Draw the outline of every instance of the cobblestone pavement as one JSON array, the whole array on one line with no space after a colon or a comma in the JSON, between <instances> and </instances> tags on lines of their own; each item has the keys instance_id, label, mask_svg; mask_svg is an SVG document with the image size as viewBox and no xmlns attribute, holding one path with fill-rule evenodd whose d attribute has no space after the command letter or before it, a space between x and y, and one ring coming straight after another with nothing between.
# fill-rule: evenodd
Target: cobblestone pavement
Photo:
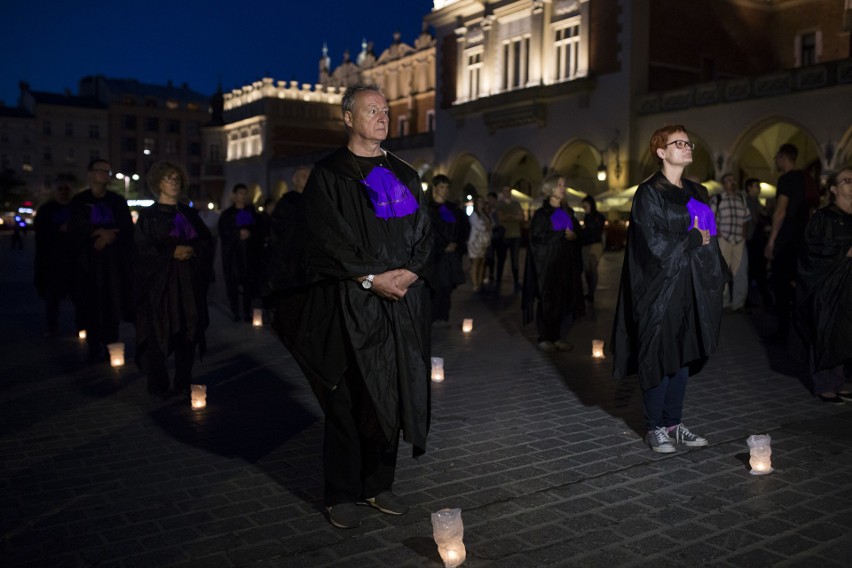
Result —
<instances>
[{"instance_id":1,"label":"cobblestone pavement","mask_svg":"<svg viewBox=\"0 0 852 568\"><path fill-rule=\"evenodd\" d=\"M521 327L518 296L478 298L465 285L454 293L453 323L472 316L476 328L468 337L457 327L434 330L434 355L445 357L446 382L433 385L433 418L427 454L415 460L403 443L395 490L413 506L409 515L391 518L371 509L362 528L346 532L330 527L321 510L321 413L295 363L268 330L230 322L218 287L212 291L208 354L196 369L197 380L208 384L208 408L193 412L185 401L161 401L146 394L145 380L132 364L120 370L82 364L85 349L74 335L71 309L63 307L61 337L43 337L42 306L31 285L32 237L24 251L10 251L8 234L0 238L0 567L118 566L441 567L431 534L430 513L445 507L462 508L468 567L538 567L849 566L852 555L852 413L849 406L822 404L809 395L805 373L791 353L766 347L759 339L771 323L761 311L724 316L722 346L703 372L691 380L686 403L686 424L710 440L710 446L661 456L643 444L639 389L634 381L616 382L610 377L611 361L590 358L592 338L609 339L621 254L605 254L597 306L569 334L575 350L547 356L536 351L534 326ZM747 436L770 433L774 473L764 476L749 475ZM121 329L132 361L133 328Z\"/></svg>"}]
</instances>

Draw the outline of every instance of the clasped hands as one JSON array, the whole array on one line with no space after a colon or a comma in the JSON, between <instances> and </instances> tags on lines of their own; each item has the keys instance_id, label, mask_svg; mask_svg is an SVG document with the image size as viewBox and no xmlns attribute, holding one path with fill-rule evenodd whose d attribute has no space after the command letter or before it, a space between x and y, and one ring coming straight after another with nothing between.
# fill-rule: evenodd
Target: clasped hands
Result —
<instances>
[{"instance_id":1,"label":"clasped hands","mask_svg":"<svg viewBox=\"0 0 852 568\"><path fill-rule=\"evenodd\" d=\"M371 291L384 299L392 301L397 301L405 296L409 287L418 279L417 275L406 269L395 269L374 276Z\"/></svg>"},{"instance_id":2,"label":"clasped hands","mask_svg":"<svg viewBox=\"0 0 852 568\"><path fill-rule=\"evenodd\" d=\"M173 258L181 261L190 259L194 257L194 250L191 246L185 245L177 245L173 254Z\"/></svg>"},{"instance_id":3,"label":"clasped hands","mask_svg":"<svg viewBox=\"0 0 852 568\"><path fill-rule=\"evenodd\" d=\"M94 246L95 250L101 251L108 245L113 243L117 239L118 229L110 229L98 228L92 232L92 237L94 240Z\"/></svg>"}]
</instances>

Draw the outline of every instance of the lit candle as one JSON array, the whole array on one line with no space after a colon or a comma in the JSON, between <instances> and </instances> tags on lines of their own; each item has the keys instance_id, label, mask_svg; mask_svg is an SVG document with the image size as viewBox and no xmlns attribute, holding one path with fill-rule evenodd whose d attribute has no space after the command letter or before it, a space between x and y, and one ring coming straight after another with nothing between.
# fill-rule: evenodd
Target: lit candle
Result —
<instances>
[{"instance_id":1,"label":"lit candle","mask_svg":"<svg viewBox=\"0 0 852 568\"><path fill-rule=\"evenodd\" d=\"M257 308L253 310L253 316L252 323L253 327L262 327L263 321L262 309Z\"/></svg>"},{"instance_id":2,"label":"lit candle","mask_svg":"<svg viewBox=\"0 0 852 568\"><path fill-rule=\"evenodd\" d=\"M110 363L112 367L122 367L125 363L124 344L121 342L107 344L107 347L109 354Z\"/></svg>"},{"instance_id":3,"label":"lit candle","mask_svg":"<svg viewBox=\"0 0 852 568\"><path fill-rule=\"evenodd\" d=\"M84 340L87 338L87 334L86 330L79 330L78 333L78 338L82 340Z\"/></svg>"},{"instance_id":4,"label":"lit candle","mask_svg":"<svg viewBox=\"0 0 852 568\"><path fill-rule=\"evenodd\" d=\"M774 470L771 465L771 437L768 435L752 435L746 440L750 449L750 458L749 463L751 467L751 475L762 475L770 473Z\"/></svg>"},{"instance_id":5,"label":"lit candle","mask_svg":"<svg viewBox=\"0 0 852 568\"><path fill-rule=\"evenodd\" d=\"M462 331L467 334L471 332L472 332L473 326L473 319L471 318L467 318L463 320L462 329Z\"/></svg>"},{"instance_id":6,"label":"lit candle","mask_svg":"<svg viewBox=\"0 0 852 568\"><path fill-rule=\"evenodd\" d=\"M443 358L439 357L431 357L431 380L434 382L443 382L444 379Z\"/></svg>"},{"instance_id":7,"label":"lit candle","mask_svg":"<svg viewBox=\"0 0 852 568\"><path fill-rule=\"evenodd\" d=\"M463 535L464 529L461 514L461 509L443 509L431 515L433 530L433 536L436 543L445 568L455 568L461 565L466 559L466 550L463 541Z\"/></svg>"},{"instance_id":8,"label":"lit candle","mask_svg":"<svg viewBox=\"0 0 852 568\"><path fill-rule=\"evenodd\" d=\"M596 339L592 341L592 357L597 359L601 359L605 358L604 349L604 340Z\"/></svg>"},{"instance_id":9,"label":"lit candle","mask_svg":"<svg viewBox=\"0 0 852 568\"><path fill-rule=\"evenodd\" d=\"M206 407L206 392L207 388L206 385L191 384L191 406L193 410L202 409Z\"/></svg>"}]
</instances>

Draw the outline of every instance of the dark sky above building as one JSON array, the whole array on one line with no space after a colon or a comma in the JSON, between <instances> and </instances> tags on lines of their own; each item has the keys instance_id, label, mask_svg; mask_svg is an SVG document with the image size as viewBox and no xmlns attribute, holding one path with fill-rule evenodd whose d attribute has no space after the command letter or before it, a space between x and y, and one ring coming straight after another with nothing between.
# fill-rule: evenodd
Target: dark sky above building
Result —
<instances>
[{"instance_id":1,"label":"dark sky above building","mask_svg":"<svg viewBox=\"0 0 852 568\"><path fill-rule=\"evenodd\" d=\"M374 42L376 57L392 43L394 31L400 31L402 41L412 46L421 29L422 19L432 10L433 0L162 0L131 1L82 0L59 2L53 0L15 0L3 3L4 30L0 37L0 99L7 106L17 105L20 81L27 81L34 91L62 92L68 88L75 94L80 77L99 73L114 78L132 78L143 82L185 84L195 91L211 95L220 83L225 92L267 76L280 80L316 83L323 42L327 44L332 69L341 63L345 48L355 61L363 39Z\"/></svg>"}]
</instances>

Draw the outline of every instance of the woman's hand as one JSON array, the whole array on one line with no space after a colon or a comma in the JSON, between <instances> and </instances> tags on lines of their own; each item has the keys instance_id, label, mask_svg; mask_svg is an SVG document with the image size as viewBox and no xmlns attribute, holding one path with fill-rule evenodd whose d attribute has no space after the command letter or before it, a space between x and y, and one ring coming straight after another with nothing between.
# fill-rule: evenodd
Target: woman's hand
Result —
<instances>
[{"instance_id":1,"label":"woman's hand","mask_svg":"<svg viewBox=\"0 0 852 568\"><path fill-rule=\"evenodd\" d=\"M707 245L710 241L710 237L709 230L701 229L698 224L698 216L695 215L693 228L697 230L701 233L702 237L702 245Z\"/></svg>"}]
</instances>

